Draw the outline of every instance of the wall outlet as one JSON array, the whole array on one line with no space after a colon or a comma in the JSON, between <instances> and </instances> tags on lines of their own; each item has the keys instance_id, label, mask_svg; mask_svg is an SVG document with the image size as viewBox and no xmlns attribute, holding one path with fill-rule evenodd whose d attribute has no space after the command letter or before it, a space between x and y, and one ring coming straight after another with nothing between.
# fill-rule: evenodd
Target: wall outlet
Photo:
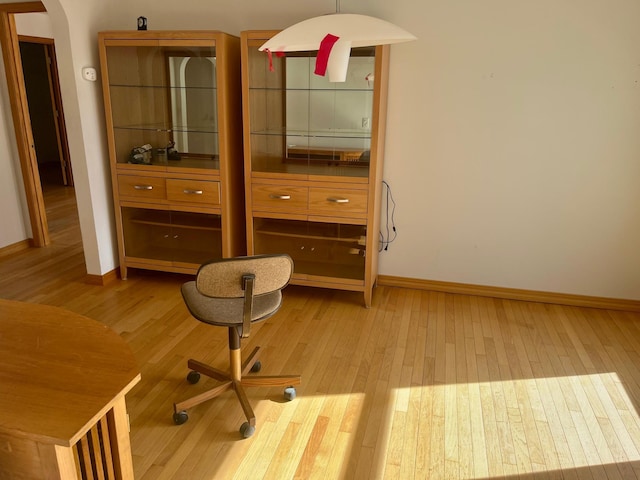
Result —
<instances>
[{"instance_id":1,"label":"wall outlet","mask_svg":"<svg viewBox=\"0 0 640 480\"><path fill-rule=\"evenodd\" d=\"M368 129L371 128L370 119L369 117L362 117L362 124L361 122L362 128Z\"/></svg>"}]
</instances>

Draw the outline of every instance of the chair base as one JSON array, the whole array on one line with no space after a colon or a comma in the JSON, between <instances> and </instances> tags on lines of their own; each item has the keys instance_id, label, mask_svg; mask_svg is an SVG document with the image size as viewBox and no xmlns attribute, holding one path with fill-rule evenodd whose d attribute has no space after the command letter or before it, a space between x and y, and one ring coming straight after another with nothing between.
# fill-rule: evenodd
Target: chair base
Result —
<instances>
[{"instance_id":1,"label":"chair base","mask_svg":"<svg viewBox=\"0 0 640 480\"><path fill-rule=\"evenodd\" d=\"M252 368L259 358L260 350L257 346L245 361L241 363L241 353L240 348L230 348L230 372L225 372L193 359L188 360L188 369L222 382L218 386L183 401L174 404L174 416L188 409L214 398L231 389L235 391L249 425L255 428L256 418L245 392L245 387L286 387L299 385L301 381L301 375L283 375L273 376L259 375L244 377Z\"/></svg>"}]
</instances>

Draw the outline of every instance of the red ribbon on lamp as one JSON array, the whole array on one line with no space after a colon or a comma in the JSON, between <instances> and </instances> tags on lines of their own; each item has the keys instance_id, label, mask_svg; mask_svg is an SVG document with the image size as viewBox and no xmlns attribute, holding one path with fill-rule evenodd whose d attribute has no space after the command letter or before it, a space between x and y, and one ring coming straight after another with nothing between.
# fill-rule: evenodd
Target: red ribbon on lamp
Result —
<instances>
[{"instance_id":1,"label":"red ribbon on lamp","mask_svg":"<svg viewBox=\"0 0 640 480\"><path fill-rule=\"evenodd\" d=\"M316 60L316 64L314 72L316 75L323 76L326 74L327 66L329 59L330 54L332 49L334 45L339 39L339 37L331 34L327 34L322 40L320 44Z\"/></svg>"},{"instance_id":2,"label":"red ribbon on lamp","mask_svg":"<svg viewBox=\"0 0 640 480\"><path fill-rule=\"evenodd\" d=\"M266 50L268 56L269 66L269 70L270 72L274 72L273 62L272 58L272 54L271 50L267 49ZM276 51L275 53L277 57L284 57L285 53L280 51Z\"/></svg>"}]
</instances>

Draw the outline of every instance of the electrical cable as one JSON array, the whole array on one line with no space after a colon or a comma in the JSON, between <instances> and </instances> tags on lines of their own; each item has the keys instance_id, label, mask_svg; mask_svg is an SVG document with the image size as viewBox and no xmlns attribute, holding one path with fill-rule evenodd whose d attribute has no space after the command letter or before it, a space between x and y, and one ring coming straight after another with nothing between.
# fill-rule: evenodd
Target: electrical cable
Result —
<instances>
[{"instance_id":1,"label":"electrical cable","mask_svg":"<svg viewBox=\"0 0 640 480\"><path fill-rule=\"evenodd\" d=\"M383 180L382 183L386 191L386 220L385 224L386 236L381 229L380 234L380 240L379 251L388 250L389 246L397 237L397 230L394 217L395 213L396 203L393 197L389 184Z\"/></svg>"}]
</instances>

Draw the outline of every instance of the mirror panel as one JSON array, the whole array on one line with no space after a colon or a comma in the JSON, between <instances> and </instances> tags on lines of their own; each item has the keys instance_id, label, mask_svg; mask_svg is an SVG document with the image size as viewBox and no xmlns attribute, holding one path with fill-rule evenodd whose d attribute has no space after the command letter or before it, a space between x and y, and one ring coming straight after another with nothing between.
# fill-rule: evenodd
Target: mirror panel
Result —
<instances>
[{"instance_id":1,"label":"mirror panel","mask_svg":"<svg viewBox=\"0 0 640 480\"><path fill-rule=\"evenodd\" d=\"M258 51L257 46L249 51L249 60L254 67L249 80L252 170L260 172L368 177L373 109L373 74L375 66L375 48L358 48L352 50L346 82L332 83L325 77L314 74L316 52L293 52L284 57L272 57L274 72L269 72L267 55Z\"/></svg>"}]
</instances>

